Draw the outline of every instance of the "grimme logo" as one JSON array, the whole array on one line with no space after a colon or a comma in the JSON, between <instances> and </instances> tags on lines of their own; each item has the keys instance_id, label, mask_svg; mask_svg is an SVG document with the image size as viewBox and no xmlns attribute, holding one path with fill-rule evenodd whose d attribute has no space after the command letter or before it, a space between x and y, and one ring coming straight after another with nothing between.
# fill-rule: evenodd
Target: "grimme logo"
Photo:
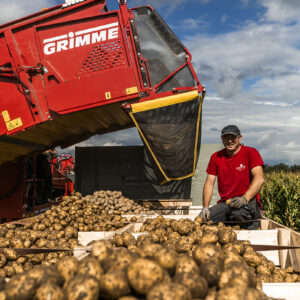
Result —
<instances>
[{"instance_id":1,"label":"grimme logo","mask_svg":"<svg viewBox=\"0 0 300 300\"><path fill-rule=\"evenodd\" d=\"M43 40L44 48L44 54L49 55L59 52L88 45L113 39L118 38L118 23L116 22L105 25L87 29L85 30L75 32L70 32L67 34L50 38Z\"/></svg>"}]
</instances>

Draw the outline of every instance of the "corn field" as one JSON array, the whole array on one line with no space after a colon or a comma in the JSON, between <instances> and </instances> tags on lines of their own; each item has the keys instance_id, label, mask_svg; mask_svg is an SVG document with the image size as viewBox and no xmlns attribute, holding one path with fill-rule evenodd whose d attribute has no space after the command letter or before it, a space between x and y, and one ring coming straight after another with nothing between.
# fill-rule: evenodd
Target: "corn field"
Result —
<instances>
[{"instance_id":1,"label":"corn field","mask_svg":"<svg viewBox=\"0 0 300 300\"><path fill-rule=\"evenodd\" d=\"M292 229L300 232L300 172L293 173L281 172L272 172L265 174L265 182L262 189L260 193L264 212L267 217Z\"/></svg>"}]
</instances>

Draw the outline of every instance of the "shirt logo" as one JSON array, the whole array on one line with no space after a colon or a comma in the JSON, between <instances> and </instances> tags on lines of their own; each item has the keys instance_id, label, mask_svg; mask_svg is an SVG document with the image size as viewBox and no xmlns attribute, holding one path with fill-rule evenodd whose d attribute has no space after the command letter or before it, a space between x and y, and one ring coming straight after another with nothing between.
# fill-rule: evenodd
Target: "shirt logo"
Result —
<instances>
[{"instance_id":1,"label":"shirt logo","mask_svg":"<svg viewBox=\"0 0 300 300\"><path fill-rule=\"evenodd\" d=\"M66 51L71 49L80 47L101 42L105 42L105 41L118 38L118 22L108 24L75 32L70 32L67 34L45 39L43 40L44 48L44 52L47 56L53 54L57 52Z\"/></svg>"},{"instance_id":2,"label":"shirt logo","mask_svg":"<svg viewBox=\"0 0 300 300\"><path fill-rule=\"evenodd\" d=\"M240 173L242 171L247 167L242 164L240 164L240 166L236 168Z\"/></svg>"}]
</instances>

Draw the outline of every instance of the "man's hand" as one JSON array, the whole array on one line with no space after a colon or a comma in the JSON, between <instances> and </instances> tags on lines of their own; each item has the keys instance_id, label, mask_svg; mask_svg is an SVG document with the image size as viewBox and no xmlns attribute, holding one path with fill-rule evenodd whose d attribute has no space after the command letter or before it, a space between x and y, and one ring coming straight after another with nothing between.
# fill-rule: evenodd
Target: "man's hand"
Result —
<instances>
[{"instance_id":1,"label":"man's hand","mask_svg":"<svg viewBox=\"0 0 300 300\"><path fill-rule=\"evenodd\" d=\"M200 215L200 217L202 217L204 221L208 221L210 217L210 211L208 207L204 207L201 212Z\"/></svg>"},{"instance_id":2,"label":"man's hand","mask_svg":"<svg viewBox=\"0 0 300 300\"><path fill-rule=\"evenodd\" d=\"M243 206L247 205L248 203L247 199L243 196L241 197L236 197L232 198L230 203L230 207L237 209L241 208Z\"/></svg>"}]
</instances>

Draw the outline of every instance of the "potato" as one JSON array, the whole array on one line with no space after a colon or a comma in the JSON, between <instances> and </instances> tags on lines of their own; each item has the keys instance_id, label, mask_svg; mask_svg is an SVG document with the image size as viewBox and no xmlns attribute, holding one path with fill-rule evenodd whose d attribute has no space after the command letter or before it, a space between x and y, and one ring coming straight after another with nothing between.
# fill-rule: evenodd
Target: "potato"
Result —
<instances>
[{"instance_id":1,"label":"potato","mask_svg":"<svg viewBox=\"0 0 300 300\"><path fill-rule=\"evenodd\" d=\"M32 258L31 257L31 262L36 265L41 263L45 258L45 254L44 253L40 253L38 254L34 254Z\"/></svg>"},{"instance_id":2,"label":"potato","mask_svg":"<svg viewBox=\"0 0 300 300\"><path fill-rule=\"evenodd\" d=\"M191 230L191 226L188 224L184 222L178 222L177 228L177 232L182 235L187 235Z\"/></svg>"},{"instance_id":3,"label":"potato","mask_svg":"<svg viewBox=\"0 0 300 300\"><path fill-rule=\"evenodd\" d=\"M15 238L12 238L10 242L11 242L11 247L14 248L23 248L24 246L24 245L21 239L17 237L13 237Z\"/></svg>"},{"instance_id":4,"label":"potato","mask_svg":"<svg viewBox=\"0 0 300 300\"><path fill-rule=\"evenodd\" d=\"M96 278L91 276L77 275L76 275L68 281L65 288L65 292L66 300L97 300L99 295L99 284Z\"/></svg>"},{"instance_id":5,"label":"potato","mask_svg":"<svg viewBox=\"0 0 300 300\"><path fill-rule=\"evenodd\" d=\"M57 267L56 265L58 271L63 277L65 281L67 281L71 279L76 273L78 268L78 262L76 258L71 256L67 256L65 257L64 257L58 262Z\"/></svg>"},{"instance_id":6,"label":"potato","mask_svg":"<svg viewBox=\"0 0 300 300\"><path fill-rule=\"evenodd\" d=\"M176 265L177 263L176 258L177 254L176 252L169 249L163 248L161 249L160 249L154 254L154 258L157 263L164 269L169 272L170 275L174 274Z\"/></svg>"},{"instance_id":7,"label":"potato","mask_svg":"<svg viewBox=\"0 0 300 300\"><path fill-rule=\"evenodd\" d=\"M176 265L175 273L190 272L199 273L199 268L197 264L193 259L189 257L184 255L177 258Z\"/></svg>"},{"instance_id":8,"label":"potato","mask_svg":"<svg viewBox=\"0 0 300 300\"><path fill-rule=\"evenodd\" d=\"M77 273L79 276L80 274L83 275L93 276L98 280L100 280L103 274L104 273L102 268L96 257L90 256L88 256L81 260L78 266Z\"/></svg>"},{"instance_id":9,"label":"potato","mask_svg":"<svg viewBox=\"0 0 300 300\"><path fill-rule=\"evenodd\" d=\"M163 278L164 278L163 273L163 269L156 263L150 260L141 258L135 261L129 265L127 271L127 275L129 282L131 286L137 293L142 294L147 294L151 287L162 282Z\"/></svg>"},{"instance_id":10,"label":"potato","mask_svg":"<svg viewBox=\"0 0 300 300\"><path fill-rule=\"evenodd\" d=\"M124 271L120 271L116 270L118 271L113 271L109 272L102 276L101 280L100 281L100 285L101 297L105 298L106 299L116 299L123 296L130 294L131 290L127 279L126 274Z\"/></svg>"},{"instance_id":11,"label":"potato","mask_svg":"<svg viewBox=\"0 0 300 300\"><path fill-rule=\"evenodd\" d=\"M216 300L217 296L217 292L216 287L212 287L208 289L208 292L205 298L203 299L208 300Z\"/></svg>"},{"instance_id":12,"label":"potato","mask_svg":"<svg viewBox=\"0 0 300 300\"><path fill-rule=\"evenodd\" d=\"M0 291L0 300L6 300L7 298L5 292L6 291Z\"/></svg>"},{"instance_id":13,"label":"potato","mask_svg":"<svg viewBox=\"0 0 300 300\"><path fill-rule=\"evenodd\" d=\"M97 242L93 244L91 251L91 255L97 258L99 262L101 262L105 260L111 252L112 250L112 244L108 241L97 241Z\"/></svg>"},{"instance_id":14,"label":"potato","mask_svg":"<svg viewBox=\"0 0 300 300\"><path fill-rule=\"evenodd\" d=\"M4 269L6 273L7 277L11 277L15 275L15 271L13 267L10 265L6 265L4 268Z\"/></svg>"},{"instance_id":15,"label":"potato","mask_svg":"<svg viewBox=\"0 0 300 300\"><path fill-rule=\"evenodd\" d=\"M271 276L271 272L268 266L260 265L258 266L257 266L256 270L257 274L263 274L261 275Z\"/></svg>"},{"instance_id":16,"label":"potato","mask_svg":"<svg viewBox=\"0 0 300 300\"><path fill-rule=\"evenodd\" d=\"M15 274L20 274L24 272L24 270L23 266L15 262L14 263L16 264L12 264L13 269L14 267Z\"/></svg>"},{"instance_id":17,"label":"potato","mask_svg":"<svg viewBox=\"0 0 300 300\"><path fill-rule=\"evenodd\" d=\"M29 260L28 259L26 256L20 256L19 258L18 256L17 263L18 263L22 265Z\"/></svg>"},{"instance_id":18,"label":"potato","mask_svg":"<svg viewBox=\"0 0 300 300\"><path fill-rule=\"evenodd\" d=\"M13 261L17 260L18 256L15 250L7 248L3 249L3 254L6 256L7 260Z\"/></svg>"},{"instance_id":19,"label":"potato","mask_svg":"<svg viewBox=\"0 0 300 300\"><path fill-rule=\"evenodd\" d=\"M243 257L249 266L257 267L258 266L262 263L262 259L257 255L256 254L248 253L246 252L243 256Z\"/></svg>"},{"instance_id":20,"label":"potato","mask_svg":"<svg viewBox=\"0 0 300 300\"><path fill-rule=\"evenodd\" d=\"M218 240L218 234L214 232L213 232L208 231L204 232L201 238L201 244L216 244Z\"/></svg>"},{"instance_id":21,"label":"potato","mask_svg":"<svg viewBox=\"0 0 300 300\"><path fill-rule=\"evenodd\" d=\"M37 300L50 300L48 299L55 300L62 300L64 299L64 295L62 289L57 285L53 283L44 283L46 284L42 284L36 291L36 293L34 299Z\"/></svg>"},{"instance_id":22,"label":"potato","mask_svg":"<svg viewBox=\"0 0 300 300\"><path fill-rule=\"evenodd\" d=\"M228 252L226 253L225 253L223 262L225 267L232 262L237 262L241 264L244 264L245 266L246 263L242 256L241 256L235 252Z\"/></svg>"},{"instance_id":23,"label":"potato","mask_svg":"<svg viewBox=\"0 0 300 300\"><path fill-rule=\"evenodd\" d=\"M38 246L36 247L43 248L46 246L47 242L48 241L44 238L41 238L39 239L34 243Z\"/></svg>"},{"instance_id":24,"label":"potato","mask_svg":"<svg viewBox=\"0 0 300 300\"><path fill-rule=\"evenodd\" d=\"M255 285L254 275L249 271L249 267L245 265L238 262L232 262L228 264L227 263L225 270L221 273L219 278L218 285L220 288L224 288L228 286L230 284L243 286L248 287L254 287Z\"/></svg>"},{"instance_id":25,"label":"potato","mask_svg":"<svg viewBox=\"0 0 300 300\"><path fill-rule=\"evenodd\" d=\"M25 262L23 266L25 272L26 271L30 270L34 267L33 266L32 262L28 261L26 262Z\"/></svg>"},{"instance_id":26,"label":"potato","mask_svg":"<svg viewBox=\"0 0 300 300\"><path fill-rule=\"evenodd\" d=\"M296 282L298 278L298 275L296 274L288 274L286 278L285 277L285 282Z\"/></svg>"},{"instance_id":27,"label":"potato","mask_svg":"<svg viewBox=\"0 0 300 300\"><path fill-rule=\"evenodd\" d=\"M230 243L232 241L231 237L232 237L231 235L232 231L226 228L222 229L219 230L218 235L218 240L222 245L228 243Z\"/></svg>"},{"instance_id":28,"label":"potato","mask_svg":"<svg viewBox=\"0 0 300 300\"><path fill-rule=\"evenodd\" d=\"M236 286L231 285L233 286L228 286L224 288L219 290L217 296L217 300L237 300L246 299L246 294L247 296L246 289L242 288L240 286L236 285Z\"/></svg>"},{"instance_id":29,"label":"potato","mask_svg":"<svg viewBox=\"0 0 300 300\"><path fill-rule=\"evenodd\" d=\"M27 277L30 278L34 279L37 285L40 285L46 283L53 283L58 285L62 285L64 281L64 279L60 273L55 270L55 268L49 267L43 267L39 266L34 268L27 273Z\"/></svg>"},{"instance_id":30,"label":"potato","mask_svg":"<svg viewBox=\"0 0 300 300\"><path fill-rule=\"evenodd\" d=\"M202 245L198 247L196 247L193 251L193 257L195 261L199 264L206 262L214 261L215 262L222 262L223 260L223 252L216 246L212 244L205 244L207 245Z\"/></svg>"},{"instance_id":31,"label":"potato","mask_svg":"<svg viewBox=\"0 0 300 300\"><path fill-rule=\"evenodd\" d=\"M150 243L146 243L148 244L143 244L140 248L141 257L144 258L154 258L157 252L162 249L162 246L160 244Z\"/></svg>"},{"instance_id":32,"label":"potato","mask_svg":"<svg viewBox=\"0 0 300 300\"><path fill-rule=\"evenodd\" d=\"M136 240L132 234L128 232L123 232L121 235L123 240L124 246L127 247L131 245L136 245Z\"/></svg>"},{"instance_id":33,"label":"potato","mask_svg":"<svg viewBox=\"0 0 300 300\"><path fill-rule=\"evenodd\" d=\"M184 237L183 237L177 241L176 247L176 251L179 253L185 253L191 250L192 250L193 246L193 243L194 241L191 237L192 241L187 241L189 240L184 239Z\"/></svg>"},{"instance_id":34,"label":"potato","mask_svg":"<svg viewBox=\"0 0 300 300\"><path fill-rule=\"evenodd\" d=\"M10 280L6 285L5 291L7 299L8 300L30 300L33 298L36 288L36 282L33 278L29 278L26 274L19 274L10 279Z\"/></svg>"},{"instance_id":35,"label":"potato","mask_svg":"<svg viewBox=\"0 0 300 300\"><path fill-rule=\"evenodd\" d=\"M245 300L254 300L261 299L261 294L257 289L253 288L248 288L245 293L246 295Z\"/></svg>"},{"instance_id":36,"label":"potato","mask_svg":"<svg viewBox=\"0 0 300 300\"><path fill-rule=\"evenodd\" d=\"M10 246L10 242L7 238L1 237L0 238L0 248L5 248Z\"/></svg>"},{"instance_id":37,"label":"potato","mask_svg":"<svg viewBox=\"0 0 300 300\"><path fill-rule=\"evenodd\" d=\"M208 291L208 286L207 282L204 277L200 276L198 273L192 272L182 272L180 273L176 273L174 277L173 278L173 282L177 283L182 284L188 288L191 294L192 298L204 298L206 295Z\"/></svg>"},{"instance_id":38,"label":"potato","mask_svg":"<svg viewBox=\"0 0 300 300\"><path fill-rule=\"evenodd\" d=\"M111 271L114 270L122 270L126 269L129 264L133 261L133 257L132 256L128 250L124 248L120 248L113 251L112 252L107 258L107 259L102 262L102 265L105 272Z\"/></svg>"},{"instance_id":39,"label":"potato","mask_svg":"<svg viewBox=\"0 0 300 300\"><path fill-rule=\"evenodd\" d=\"M124 246L123 236L122 238L121 234L116 233L114 236L114 242L117 247L121 247Z\"/></svg>"},{"instance_id":40,"label":"potato","mask_svg":"<svg viewBox=\"0 0 300 300\"><path fill-rule=\"evenodd\" d=\"M6 270L4 269L0 269L0 278L3 277L1 278L6 278L7 276Z\"/></svg>"},{"instance_id":41,"label":"potato","mask_svg":"<svg viewBox=\"0 0 300 300\"><path fill-rule=\"evenodd\" d=\"M4 290L5 288L6 282L4 278L0 277L0 291Z\"/></svg>"},{"instance_id":42,"label":"potato","mask_svg":"<svg viewBox=\"0 0 300 300\"><path fill-rule=\"evenodd\" d=\"M205 262L200 265L200 275L204 277L208 283L210 287L216 285L217 285L220 276L222 271L222 265L213 261L209 261L211 262Z\"/></svg>"},{"instance_id":43,"label":"potato","mask_svg":"<svg viewBox=\"0 0 300 300\"><path fill-rule=\"evenodd\" d=\"M0 254L0 268L3 268L7 263L7 259L5 255L6 254Z\"/></svg>"},{"instance_id":44,"label":"potato","mask_svg":"<svg viewBox=\"0 0 300 300\"><path fill-rule=\"evenodd\" d=\"M185 286L181 284L170 283L168 284L160 284L155 286L151 289L147 295L146 299L149 300L189 300L193 299L189 291Z\"/></svg>"}]
</instances>

